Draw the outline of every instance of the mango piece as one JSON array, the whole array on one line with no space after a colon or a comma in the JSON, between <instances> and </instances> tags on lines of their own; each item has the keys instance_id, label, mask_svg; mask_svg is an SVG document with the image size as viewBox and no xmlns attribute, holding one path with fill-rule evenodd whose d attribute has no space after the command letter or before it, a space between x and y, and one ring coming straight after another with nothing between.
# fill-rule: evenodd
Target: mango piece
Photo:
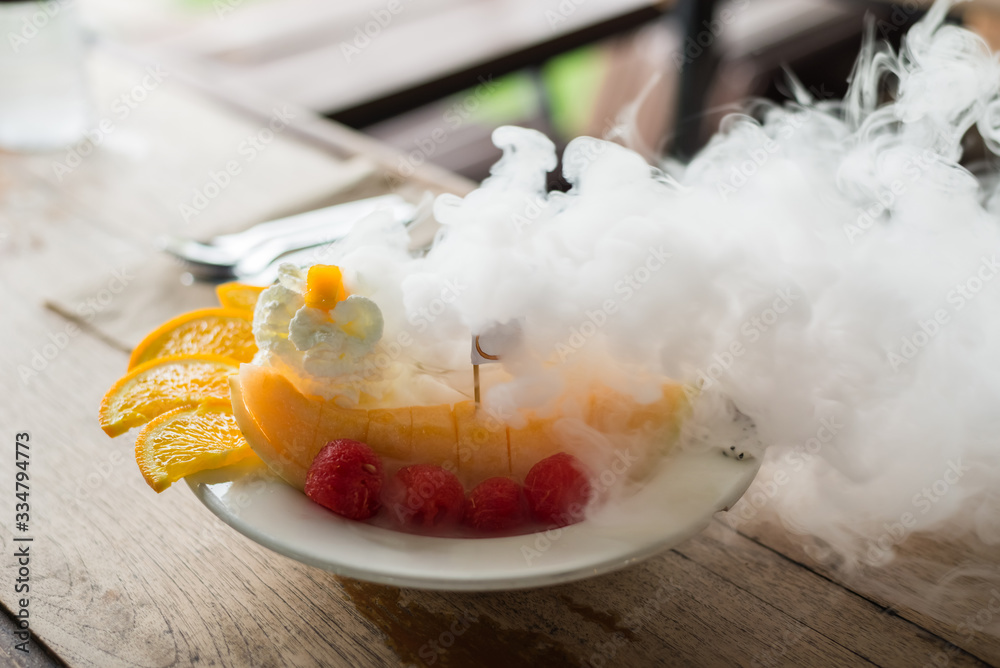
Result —
<instances>
[{"instance_id":1,"label":"mango piece","mask_svg":"<svg viewBox=\"0 0 1000 668\"><path fill-rule=\"evenodd\" d=\"M474 401L466 401L455 404L453 410L455 415L458 451L458 476L469 489L489 477L510 475L510 459L506 426L489 417L483 410L478 410Z\"/></svg>"},{"instance_id":2,"label":"mango piece","mask_svg":"<svg viewBox=\"0 0 1000 668\"><path fill-rule=\"evenodd\" d=\"M410 407L390 409L373 409L368 412L369 420L367 439L370 446L380 455L401 460L408 462L413 459L412 442L412 416Z\"/></svg>"},{"instance_id":3,"label":"mango piece","mask_svg":"<svg viewBox=\"0 0 1000 668\"><path fill-rule=\"evenodd\" d=\"M314 265L308 269L306 291L304 297L306 306L329 311L335 307L337 303L346 299L348 295L343 284L342 273L338 266L330 265Z\"/></svg>"},{"instance_id":4,"label":"mango piece","mask_svg":"<svg viewBox=\"0 0 1000 668\"><path fill-rule=\"evenodd\" d=\"M444 467L454 472L458 470L458 454L455 417L449 404L429 406L411 406L412 426L412 457L415 461Z\"/></svg>"}]
</instances>

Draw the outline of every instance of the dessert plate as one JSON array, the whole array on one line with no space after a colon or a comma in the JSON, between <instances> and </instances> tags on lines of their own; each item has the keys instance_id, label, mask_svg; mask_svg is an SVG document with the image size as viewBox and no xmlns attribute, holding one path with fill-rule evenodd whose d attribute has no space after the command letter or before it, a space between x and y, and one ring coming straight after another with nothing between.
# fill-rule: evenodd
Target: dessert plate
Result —
<instances>
[{"instance_id":1,"label":"dessert plate","mask_svg":"<svg viewBox=\"0 0 1000 668\"><path fill-rule=\"evenodd\" d=\"M664 551L703 530L716 512L732 506L750 485L760 465L757 459L738 460L723 456L720 451L679 451L664 460L658 472L632 495L602 505L583 522L560 529L525 535L494 538L439 538L407 534L343 519L308 500L306 496L277 478L261 464L232 466L189 476L186 481L202 503L227 524L263 546L304 563L359 580L420 589L479 591L526 588L562 583L614 571Z\"/></svg>"}]
</instances>

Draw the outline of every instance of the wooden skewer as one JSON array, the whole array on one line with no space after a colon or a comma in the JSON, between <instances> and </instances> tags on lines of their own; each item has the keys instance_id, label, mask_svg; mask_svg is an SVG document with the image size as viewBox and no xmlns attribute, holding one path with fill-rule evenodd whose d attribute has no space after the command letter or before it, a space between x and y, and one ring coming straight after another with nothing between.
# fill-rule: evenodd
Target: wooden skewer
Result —
<instances>
[{"instance_id":1,"label":"wooden skewer","mask_svg":"<svg viewBox=\"0 0 1000 668\"><path fill-rule=\"evenodd\" d=\"M481 405L480 389L480 380L479 367L478 363L473 365L474 387L474 397L477 410Z\"/></svg>"}]
</instances>

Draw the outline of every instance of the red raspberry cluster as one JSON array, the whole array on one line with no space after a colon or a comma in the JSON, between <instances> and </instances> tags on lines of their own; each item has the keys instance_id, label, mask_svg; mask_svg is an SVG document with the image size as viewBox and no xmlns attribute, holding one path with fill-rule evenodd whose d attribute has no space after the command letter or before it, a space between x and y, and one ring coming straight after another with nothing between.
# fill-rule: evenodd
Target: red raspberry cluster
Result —
<instances>
[{"instance_id":1,"label":"red raspberry cluster","mask_svg":"<svg viewBox=\"0 0 1000 668\"><path fill-rule=\"evenodd\" d=\"M478 533L510 533L535 523L545 527L564 526L580 521L592 491L583 466L574 456L561 452L538 462L528 473L523 486L511 478L495 477L481 482L467 494L457 477L443 467L423 464L402 467L386 483L382 461L366 444L347 439L340 439L327 444L315 458L307 474L305 493L313 501L346 518L364 520L373 517L384 504L395 524L404 529L432 533L461 525Z\"/></svg>"}]
</instances>

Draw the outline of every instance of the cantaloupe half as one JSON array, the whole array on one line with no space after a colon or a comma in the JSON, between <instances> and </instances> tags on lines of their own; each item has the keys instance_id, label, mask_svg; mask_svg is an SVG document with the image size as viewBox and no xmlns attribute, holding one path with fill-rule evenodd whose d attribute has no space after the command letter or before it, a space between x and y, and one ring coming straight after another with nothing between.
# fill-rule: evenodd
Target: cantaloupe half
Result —
<instances>
[{"instance_id":1,"label":"cantaloupe half","mask_svg":"<svg viewBox=\"0 0 1000 668\"><path fill-rule=\"evenodd\" d=\"M313 459L327 442L342 438L368 442L370 410L345 409L321 398L303 395L288 378L271 369L243 363L239 375L230 377L231 398L236 419L250 446L272 470L288 483L300 489L304 488L307 471Z\"/></svg>"},{"instance_id":2,"label":"cantaloupe half","mask_svg":"<svg viewBox=\"0 0 1000 668\"><path fill-rule=\"evenodd\" d=\"M400 408L344 409L330 400L302 394L288 378L271 368L244 363L238 375L230 378L231 394L235 418L252 449L275 473L292 486L303 489L310 464L323 446L334 439L348 438L367 443L379 455L406 463L426 463L442 466L455 472L468 488L493 475L522 478L533 465L545 457L568 449L556 428L557 417L530 420L521 428L512 428L479 410L472 401L430 406L413 406ZM643 435L660 443L659 453L672 441L687 403L680 385L665 385L660 400L640 405L631 397L603 388L592 393L584 422L603 433Z\"/></svg>"}]
</instances>

